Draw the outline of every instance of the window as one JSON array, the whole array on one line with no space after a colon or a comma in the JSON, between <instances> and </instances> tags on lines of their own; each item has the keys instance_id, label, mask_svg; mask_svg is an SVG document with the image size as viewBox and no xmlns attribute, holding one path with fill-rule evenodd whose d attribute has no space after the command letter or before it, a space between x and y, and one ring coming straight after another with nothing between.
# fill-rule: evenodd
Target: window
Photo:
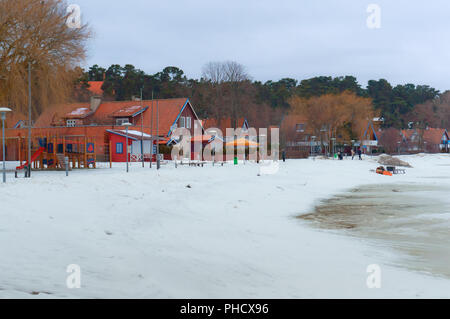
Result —
<instances>
[{"instance_id":1,"label":"window","mask_svg":"<svg viewBox=\"0 0 450 319\"><path fill-rule=\"evenodd\" d=\"M180 117L180 128L185 128L186 122L185 124L186 120L185 117Z\"/></svg>"},{"instance_id":2,"label":"window","mask_svg":"<svg viewBox=\"0 0 450 319\"><path fill-rule=\"evenodd\" d=\"M299 132L304 132L305 130L305 124L296 124L296 131Z\"/></svg>"},{"instance_id":3,"label":"window","mask_svg":"<svg viewBox=\"0 0 450 319\"><path fill-rule=\"evenodd\" d=\"M123 143L116 143L116 154L123 154Z\"/></svg>"},{"instance_id":4,"label":"window","mask_svg":"<svg viewBox=\"0 0 450 319\"><path fill-rule=\"evenodd\" d=\"M192 125L191 127L191 117L186 117L186 127L187 129L191 129Z\"/></svg>"},{"instance_id":5,"label":"window","mask_svg":"<svg viewBox=\"0 0 450 319\"><path fill-rule=\"evenodd\" d=\"M67 127L75 127L76 125L76 120L67 120Z\"/></svg>"},{"instance_id":6,"label":"window","mask_svg":"<svg viewBox=\"0 0 450 319\"><path fill-rule=\"evenodd\" d=\"M127 118L120 118L116 119L116 125L119 126L123 126L124 123L128 123L129 121L129 119Z\"/></svg>"}]
</instances>

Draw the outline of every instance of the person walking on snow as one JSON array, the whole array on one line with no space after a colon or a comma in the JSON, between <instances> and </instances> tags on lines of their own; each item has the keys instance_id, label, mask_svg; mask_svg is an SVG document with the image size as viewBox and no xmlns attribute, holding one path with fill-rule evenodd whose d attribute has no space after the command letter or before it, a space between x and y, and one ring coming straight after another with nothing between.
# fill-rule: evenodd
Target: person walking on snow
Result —
<instances>
[{"instance_id":1,"label":"person walking on snow","mask_svg":"<svg viewBox=\"0 0 450 319\"><path fill-rule=\"evenodd\" d=\"M358 152L359 160L362 160L362 152L360 148L359 147Z\"/></svg>"},{"instance_id":2,"label":"person walking on snow","mask_svg":"<svg viewBox=\"0 0 450 319\"><path fill-rule=\"evenodd\" d=\"M353 161L356 154L355 150L353 148L351 151L352 159Z\"/></svg>"}]
</instances>

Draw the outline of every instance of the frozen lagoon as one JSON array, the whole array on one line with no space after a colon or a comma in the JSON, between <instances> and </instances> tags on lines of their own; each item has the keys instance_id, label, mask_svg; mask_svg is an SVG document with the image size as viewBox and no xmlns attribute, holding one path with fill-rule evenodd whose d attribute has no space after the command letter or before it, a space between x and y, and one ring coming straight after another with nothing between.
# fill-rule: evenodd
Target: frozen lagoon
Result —
<instances>
[{"instance_id":1,"label":"frozen lagoon","mask_svg":"<svg viewBox=\"0 0 450 319\"><path fill-rule=\"evenodd\" d=\"M363 161L295 160L282 163L278 174L258 176L258 167L252 164L233 166L196 168L167 166L158 172L133 164L130 174L125 174L123 165L91 171L73 171L67 179L62 172L36 172L31 180L14 179L12 174L8 174L8 184L0 186L0 298L275 298L407 298L450 297L450 279L406 268L400 264L405 254L397 249L373 244L373 239L345 236L330 230L317 229L298 219L298 215L310 213L320 202L364 185L385 184L412 184L448 187L450 174L448 154L405 157L414 167L404 176L385 177L369 172L378 165L370 159ZM382 270L382 289L367 289L367 266L378 263ZM66 286L67 266L75 263L81 267L81 289L70 289Z\"/></svg>"},{"instance_id":2,"label":"frozen lagoon","mask_svg":"<svg viewBox=\"0 0 450 319\"><path fill-rule=\"evenodd\" d=\"M390 263L400 266L438 276L443 276L450 279L450 203L446 199L450 191L449 186L420 184L379 184L362 186L324 201L317 206L312 213L300 216L301 219L313 222L315 226L323 229L342 230L344 234L361 238L368 239L371 244L376 245L385 250L397 250L400 254Z\"/></svg>"}]
</instances>

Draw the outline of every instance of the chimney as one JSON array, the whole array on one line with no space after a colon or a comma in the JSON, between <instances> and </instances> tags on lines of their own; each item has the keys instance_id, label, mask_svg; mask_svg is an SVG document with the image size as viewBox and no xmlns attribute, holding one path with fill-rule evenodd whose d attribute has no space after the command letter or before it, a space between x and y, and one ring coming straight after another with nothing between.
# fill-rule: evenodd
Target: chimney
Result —
<instances>
[{"instance_id":1,"label":"chimney","mask_svg":"<svg viewBox=\"0 0 450 319\"><path fill-rule=\"evenodd\" d=\"M102 98L99 96L92 96L90 100L90 108L92 112L95 112L98 108L102 102Z\"/></svg>"}]
</instances>

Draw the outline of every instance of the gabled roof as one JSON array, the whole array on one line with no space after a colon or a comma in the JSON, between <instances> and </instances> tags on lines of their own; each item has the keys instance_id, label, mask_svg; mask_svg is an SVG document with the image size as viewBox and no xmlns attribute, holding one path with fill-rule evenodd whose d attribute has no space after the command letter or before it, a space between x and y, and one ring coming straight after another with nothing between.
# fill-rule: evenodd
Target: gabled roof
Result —
<instances>
[{"instance_id":1,"label":"gabled roof","mask_svg":"<svg viewBox=\"0 0 450 319\"><path fill-rule=\"evenodd\" d=\"M424 131L423 136L423 140L428 143L435 144L441 144L442 139L443 140L448 140L448 134L446 129L429 128Z\"/></svg>"},{"instance_id":2,"label":"gabled roof","mask_svg":"<svg viewBox=\"0 0 450 319\"><path fill-rule=\"evenodd\" d=\"M363 139L367 139L368 136L372 136L367 134L369 133L369 130L371 130L376 141L380 140L378 138L378 137L377 133L375 129L372 121L369 121L363 136Z\"/></svg>"},{"instance_id":3,"label":"gabled roof","mask_svg":"<svg viewBox=\"0 0 450 319\"><path fill-rule=\"evenodd\" d=\"M92 124L105 125L115 125L115 117L121 117L136 116L144 112L144 122L146 127L150 126L152 120L151 116L153 112L153 134L156 135L157 113L157 108L159 111L159 135L171 135L171 129L178 120L182 112L186 107L190 107L195 117L194 120L199 120L188 98L175 98L173 99L167 99L136 101L122 101L102 102L95 111L86 116ZM64 126L67 114L75 114L82 113L81 109L90 109L90 103L77 103L75 104L66 104L46 109L36 122L35 127L39 127Z\"/></svg>"},{"instance_id":4,"label":"gabled roof","mask_svg":"<svg viewBox=\"0 0 450 319\"><path fill-rule=\"evenodd\" d=\"M172 99L163 99L143 101L142 104L148 106L148 109L145 111L144 120L147 126L153 122L153 134L157 136L157 129L158 115L159 117L159 135L164 135L168 137L172 134L172 130L173 130L181 115L186 108L190 108L194 116L193 121L199 120L197 115L188 98L174 98Z\"/></svg>"},{"instance_id":5,"label":"gabled roof","mask_svg":"<svg viewBox=\"0 0 450 319\"><path fill-rule=\"evenodd\" d=\"M448 140L449 137L446 129L432 128L426 128L428 129L418 131L417 129L412 129L402 130L401 133L404 139L409 140L415 135L419 135L423 133L423 141L428 143L431 144L436 144L434 145L441 144L442 139L443 140Z\"/></svg>"}]
</instances>

